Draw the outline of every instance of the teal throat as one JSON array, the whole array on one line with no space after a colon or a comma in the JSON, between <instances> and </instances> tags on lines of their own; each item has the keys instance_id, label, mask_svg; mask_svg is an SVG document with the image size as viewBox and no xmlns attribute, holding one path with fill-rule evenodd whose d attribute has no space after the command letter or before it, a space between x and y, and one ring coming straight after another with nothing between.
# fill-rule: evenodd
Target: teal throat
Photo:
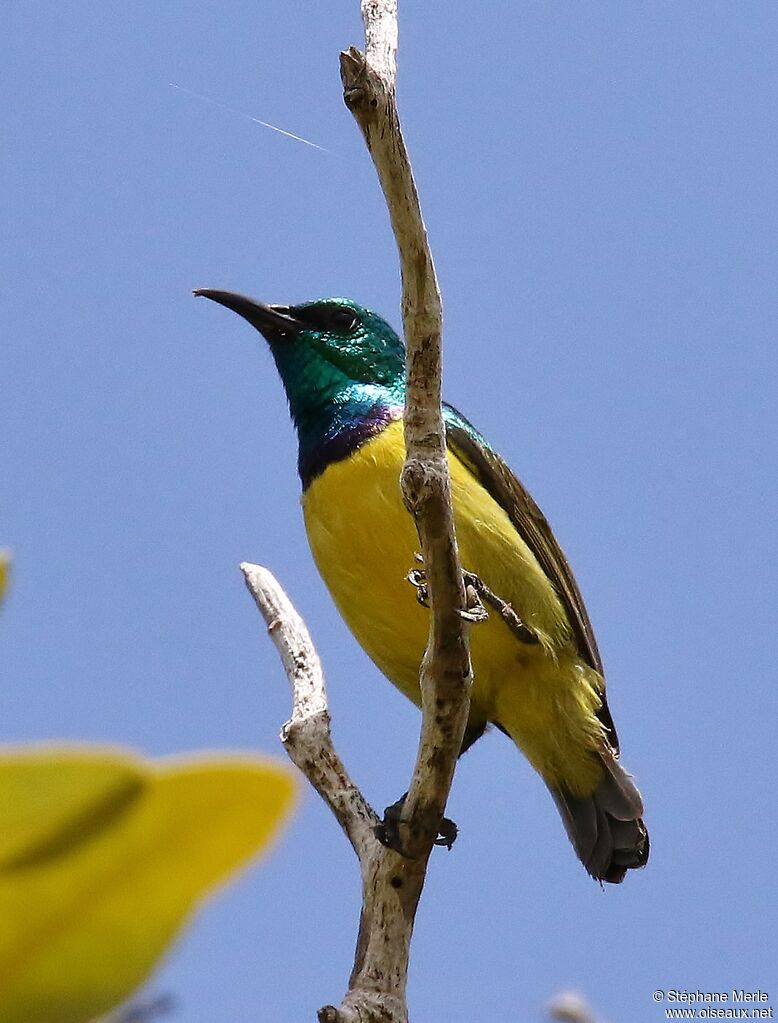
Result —
<instances>
[{"instance_id":1,"label":"teal throat","mask_svg":"<svg viewBox=\"0 0 778 1023\"><path fill-rule=\"evenodd\" d=\"M269 345L284 384L291 413L298 437L298 472L304 489L332 463L346 458L393 421L402 417L404 398L404 367L400 365L401 374L389 383L362 382L351 379L335 365L320 359L312 359L308 351L281 341Z\"/></svg>"}]
</instances>

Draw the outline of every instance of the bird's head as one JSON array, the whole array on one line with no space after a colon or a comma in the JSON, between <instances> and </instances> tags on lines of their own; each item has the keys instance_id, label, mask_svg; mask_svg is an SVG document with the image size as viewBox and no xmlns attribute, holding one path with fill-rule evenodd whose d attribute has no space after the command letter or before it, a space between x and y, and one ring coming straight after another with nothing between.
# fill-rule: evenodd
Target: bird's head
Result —
<instances>
[{"instance_id":1,"label":"bird's head","mask_svg":"<svg viewBox=\"0 0 778 1023\"><path fill-rule=\"evenodd\" d=\"M338 298L315 301L292 306L268 305L236 293L200 288L194 295L206 297L236 312L254 326L269 343L292 405L301 397L314 401L318 398L331 398L357 384L395 390L403 385L405 361L404 347L397 335L381 317L350 300Z\"/></svg>"},{"instance_id":2,"label":"bird's head","mask_svg":"<svg viewBox=\"0 0 778 1023\"><path fill-rule=\"evenodd\" d=\"M348 299L328 299L291 306L268 305L236 293L203 288L194 292L238 313L266 338L283 383L298 436L299 447L298 468L305 487L331 460L345 457L349 450L402 413L405 377L405 352L400 338L382 318Z\"/></svg>"}]
</instances>

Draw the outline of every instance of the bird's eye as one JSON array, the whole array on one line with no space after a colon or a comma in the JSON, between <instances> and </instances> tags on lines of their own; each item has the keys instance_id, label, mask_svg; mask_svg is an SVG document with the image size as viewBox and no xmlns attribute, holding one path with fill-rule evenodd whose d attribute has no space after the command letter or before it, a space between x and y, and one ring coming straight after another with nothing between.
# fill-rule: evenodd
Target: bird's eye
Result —
<instances>
[{"instance_id":1,"label":"bird's eye","mask_svg":"<svg viewBox=\"0 0 778 1023\"><path fill-rule=\"evenodd\" d=\"M352 311L345 309L341 309L332 313L331 318L331 327L341 333L349 333L355 329L358 323L358 318Z\"/></svg>"}]
</instances>

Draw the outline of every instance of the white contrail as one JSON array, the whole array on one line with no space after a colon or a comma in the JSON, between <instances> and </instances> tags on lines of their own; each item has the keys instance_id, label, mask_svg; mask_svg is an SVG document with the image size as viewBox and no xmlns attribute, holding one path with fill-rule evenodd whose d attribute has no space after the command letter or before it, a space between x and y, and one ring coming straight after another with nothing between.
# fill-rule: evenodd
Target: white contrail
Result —
<instances>
[{"instance_id":1,"label":"white contrail","mask_svg":"<svg viewBox=\"0 0 778 1023\"><path fill-rule=\"evenodd\" d=\"M169 83L170 87L225 110L237 116L242 117L294 140L298 141L322 152L335 155L332 151L300 136L257 118L234 109L220 102L181 86L174 83Z\"/></svg>"}]
</instances>

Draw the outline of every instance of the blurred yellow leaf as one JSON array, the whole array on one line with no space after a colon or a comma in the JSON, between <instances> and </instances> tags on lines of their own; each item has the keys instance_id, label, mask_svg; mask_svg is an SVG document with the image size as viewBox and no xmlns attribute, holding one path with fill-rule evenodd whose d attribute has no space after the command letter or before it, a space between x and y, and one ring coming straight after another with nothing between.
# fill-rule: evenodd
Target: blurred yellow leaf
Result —
<instances>
[{"instance_id":1,"label":"blurred yellow leaf","mask_svg":"<svg viewBox=\"0 0 778 1023\"><path fill-rule=\"evenodd\" d=\"M7 587L10 573L10 556L7 551L0 549L0 600L1 602Z\"/></svg>"},{"instance_id":2,"label":"blurred yellow leaf","mask_svg":"<svg viewBox=\"0 0 778 1023\"><path fill-rule=\"evenodd\" d=\"M260 758L221 756L146 761L121 749L41 748L0 751L0 1022L5 1023L82 1023L123 1001L147 976L197 901L267 844L292 806L295 785L288 771Z\"/></svg>"}]
</instances>

